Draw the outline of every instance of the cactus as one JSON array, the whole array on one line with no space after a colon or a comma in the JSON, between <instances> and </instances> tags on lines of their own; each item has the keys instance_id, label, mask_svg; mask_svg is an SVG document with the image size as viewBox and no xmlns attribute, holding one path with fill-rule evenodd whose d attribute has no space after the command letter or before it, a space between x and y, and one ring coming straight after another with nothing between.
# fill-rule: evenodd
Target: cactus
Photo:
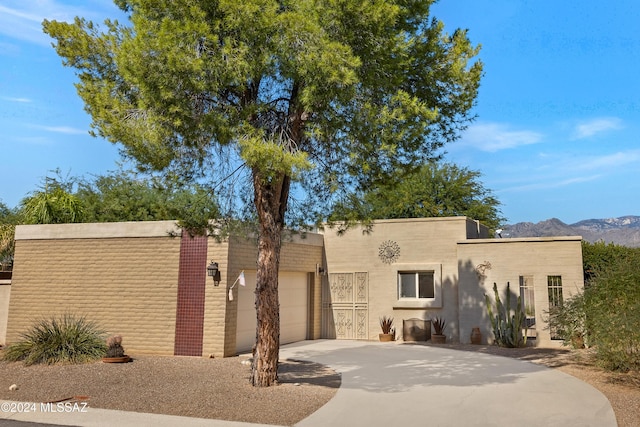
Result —
<instances>
[{"instance_id":1,"label":"cactus","mask_svg":"<svg viewBox=\"0 0 640 427\"><path fill-rule=\"evenodd\" d=\"M106 357L111 358L116 358L125 356L124 350L122 346L122 337L119 335L114 335L109 337L108 337L106 341L107 345L107 350Z\"/></svg>"},{"instance_id":2,"label":"cactus","mask_svg":"<svg viewBox=\"0 0 640 427\"><path fill-rule=\"evenodd\" d=\"M522 308L521 296L517 298L517 305L512 314L511 305L510 285L507 281L506 296L507 294L506 307L502 302L499 296L496 282L493 287L495 297L495 315L489 298L485 293L485 298L489 317L496 342L499 346L513 348L526 346L527 336L526 331L526 316Z\"/></svg>"}]
</instances>

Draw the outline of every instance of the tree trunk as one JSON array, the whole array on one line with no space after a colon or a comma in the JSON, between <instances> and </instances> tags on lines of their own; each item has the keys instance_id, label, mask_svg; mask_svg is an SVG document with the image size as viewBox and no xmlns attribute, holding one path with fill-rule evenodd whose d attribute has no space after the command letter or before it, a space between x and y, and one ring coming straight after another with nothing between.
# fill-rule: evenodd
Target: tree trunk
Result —
<instances>
[{"instance_id":1,"label":"tree trunk","mask_svg":"<svg viewBox=\"0 0 640 427\"><path fill-rule=\"evenodd\" d=\"M255 204L259 222L258 258L256 288L256 314L257 318L256 337L256 343L253 352L253 359L251 377L252 386L266 387L276 384L278 379L279 340L280 332L278 289L278 277L281 243L281 236L284 225L284 214L286 210L289 193L290 178L284 175L266 181L255 168L253 174Z\"/></svg>"}]
</instances>

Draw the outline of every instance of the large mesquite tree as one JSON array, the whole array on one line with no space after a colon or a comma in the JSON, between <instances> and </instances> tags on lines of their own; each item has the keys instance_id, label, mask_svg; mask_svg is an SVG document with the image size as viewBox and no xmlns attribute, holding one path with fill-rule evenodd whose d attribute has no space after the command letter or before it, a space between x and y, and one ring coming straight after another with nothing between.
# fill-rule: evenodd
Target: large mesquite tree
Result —
<instances>
[{"instance_id":1,"label":"large mesquite tree","mask_svg":"<svg viewBox=\"0 0 640 427\"><path fill-rule=\"evenodd\" d=\"M430 0L115 0L130 17L130 24L106 21L104 30L78 17L73 24L45 21L44 30L56 40L55 47L65 64L78 69L78 92L91 116L96 134L122 146L123 154L136 160L140 167L193 174L210 168L208 160L219 153L221 147L235 151L251 173L254 209L259 225L259 248L256 297L257 335L251 381L256 386L268 386L277 381L279 338L278 272L282 233L293 183L305 183L316 188L315 199L330 204L340 191L356 193L390 182L435 154L436 149L453 140L469 120L483 69L464 30L446 34L442 23L429 17Z\"/></svg>"}]
</instances>

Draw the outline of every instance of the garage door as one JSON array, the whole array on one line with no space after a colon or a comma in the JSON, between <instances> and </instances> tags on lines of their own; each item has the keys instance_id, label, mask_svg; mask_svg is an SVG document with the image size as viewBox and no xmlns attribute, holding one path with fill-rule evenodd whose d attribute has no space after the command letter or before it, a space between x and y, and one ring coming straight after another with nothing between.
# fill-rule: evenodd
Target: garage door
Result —
<instances>
[{"instance_id":1,"label":"garage door","mask_svg":"<svg viewBox=\"0 0 640 427\"><path fill-rule=\"evenodd\" d=\"M280 323L281 328L280 335L280 343L284 344L307 339L308 297L308 290L307 273L291 272L280 272L279 279ZM236 343L236 352L250 352L255 342L256 327L255 298L256 271L245 271L246 286L238 286L238 309Z\"/></svg>"}]
</instances>

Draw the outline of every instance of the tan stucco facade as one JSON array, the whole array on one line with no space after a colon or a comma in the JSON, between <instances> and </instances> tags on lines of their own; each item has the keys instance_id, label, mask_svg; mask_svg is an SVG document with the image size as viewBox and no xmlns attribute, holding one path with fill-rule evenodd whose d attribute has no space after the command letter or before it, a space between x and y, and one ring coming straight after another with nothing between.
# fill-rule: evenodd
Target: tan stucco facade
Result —
<instances>
[{"instance_id":1,"label":"tan stucco facade","mask_svg":"<svg viewBox=\"0 0 640 427\"><path fill-rule=\"evenodd\" d=\"M8 314L6 342L13 342L38 319L70 313L95 321L109 333L123 335L125 349L132 354L174 355L178 297L181 232L173 221L147 222L18 226L16 230L16 248ZM205 272L209 259L219 263L222 279L218 287L207 276L204 288L204 317L202 321L202 355L218 357L235 355L237 299L229 301L228 288L244 269L255 270L257 255L255 241L232 238L221 242L209 237L205 262L197 268ZM281 271L301 271L309 273L312 294L319 294L320 278L315 272L322 259L322 236L310 235L304 237L294 236L283 244ZM308 338L319 338L319 317L310 321Z\"/></svg>"},{"instance_id":2,"label":"tan stucco facade","mask_svg":"<svg viewBox=\"0 0 640 427\"><path fill-rule=\"evenodd\" d=\"M563 295L566 299L583 288L581 237L511 239L489 239L486 228L474 221L464 217L447 218L404 219L376 221L370 231L357 227L340 236L331 231L325 232L325 248L328 268L327 287L341 289L344 274L359 272L362 277L366 276L367 314L365 320L362 310L349 317L346 311L326 310L325 334L339 336L344 323L366 322L366 339L376 339L380 332L379 319L383 316L394 317L397 338L402 339L403 320L443 318L448 322L445 334L450 342L470 343L471 328L480 327L484 342L492 342L491 328L486 309L485 293L493 299L493 282L497 284L502 299L508 282L515 299L519 292L520 277L532 278L535 298L536 339L531 344L542 346L558 346L560 342L551 340L545 321L549 307L547 281L549 276L561 277ZM399 273L428 272L433 273L435 290L433 298L399 298ZM327 292L325 297L336 300L336 293ZM346 304L333 304L343 309Z\"/></svg>"},{"instance_id":3,"label":"tan stucco facade","mask_svg":"<svg viewBox=\"0 0 640 427\"><path fill-rule=\"evenodd\" d=\"M488 239L470 240L458 243L459 280L460 284L459 303L461 341L468 342L473 327L480 327L484 337L488 337L491 343L490 323L488 318L484 294L489 295L494 300L493 284L497 284L500 296L504 301L506 290L506 284L510 283L510 291L514 299L519 295L521 278L528 278L532 279L536 323L535 332L535 345L547 347L560 345L561 341L552 341L547 324L549 309L549 277L561 277L563 299L567 299L584 288L581 237L554 237L554 238Z\"/></svg>"},{"instance_id":4,"label":"tan stucco facade","mask_svg":"<svg viewBox=\"0 0 640 427\"><path fill-rule=\"evenodd\" d=\"M222 241L209 237L193 244L172 221L130 223L42 225L18 226L16 230L16 252L11 286L1 286L0 304L0 339L5 318L7 343L13 342L38 319L68 313L84 316L98 323L109 333L123 335L125 348L131 354L180 355L185 347L195 355L222 357L235 355L238 329L238 286L232 286L241 272L256 271L257 247L255 239L228 238ZM534 288L527 296L535 295L535 345L556 346L559 342L551 339L544 322L549 306L548 290L549 276L561 284L563 297L567 298L583 288L581 237L510 239L489 239L487 227L465 217L375 221L371 229L356 227L341 235L330 229L318 234L284 236L280 264L281 273L295 273L307 288L306 338L378 339L380 316L392 316L395 320L396 338L403 339L402 321L406 319L431 319L438 315L447 321L446 335L450 342L469 342L472 328L480 326L485 343L492 340L484 295L493 296L492 286L495 281L503 294L507 281L516 295L523 280ZM400 296L399 276L429 274L433 281L433 296L426 298ZM222 273L219 287L205 274L209 261L217 262ZM183 308L191 303L183 298L194 298L203 310L193 320ZM190 281L194 287L184 297L185 281Z\"/></svg>"}]
</instances>

